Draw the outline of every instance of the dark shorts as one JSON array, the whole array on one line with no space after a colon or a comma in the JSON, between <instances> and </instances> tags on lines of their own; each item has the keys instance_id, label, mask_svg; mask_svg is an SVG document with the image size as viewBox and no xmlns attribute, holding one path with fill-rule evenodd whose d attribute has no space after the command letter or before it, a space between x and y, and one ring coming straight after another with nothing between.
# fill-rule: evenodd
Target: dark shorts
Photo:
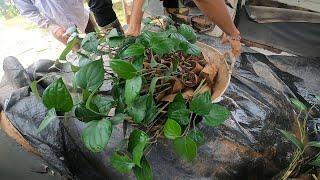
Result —
<instances>
[{"instance_id":1,"label":"dark shorts","mask_svg":"<svg viewBox=\"0 0 320 180\"><path fill-rule=\"evenodd\" d=\"M117 19L116 13L114 12L113 7L112 0L89 0L88 4L95 17L95 19L97 23L100 27L103 27L113 22Z\"/></svg>"}]
</instances>

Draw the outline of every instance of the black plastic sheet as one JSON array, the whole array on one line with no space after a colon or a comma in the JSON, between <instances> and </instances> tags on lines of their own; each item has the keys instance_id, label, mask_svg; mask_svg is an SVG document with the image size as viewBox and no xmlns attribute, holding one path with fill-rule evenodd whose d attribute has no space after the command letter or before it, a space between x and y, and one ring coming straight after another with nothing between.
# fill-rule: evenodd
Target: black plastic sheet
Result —
<instances>
[{"instance_id":1,"label":"black plastic sheet","mask_svg":"<svg viewBox=\"0 0 320 180\"><path fill-rule=\"evenodd\" d=\"M314 96L320 94L320 61L298 57L266 56L256 53L243 53L237 62L230 85L220 103L225 106L231 111L232 115L223 125L217 128L206 127L201 122L196 126L205 133L206 143L198 149L198 155L195 161L191 163L187 163L174 154L169 141L159 141L148 155L154 173L155 179L263 179L268 179L276 175L287 166L293 151L293 146L281 136L277 128L293 131L294 113L289 98L296 97L308 105L314 103ZM39 89L43 89L59 75L63 76L67 84L71 86L72 73L68 65L60 65L61 72L51 68L54 61L42 60L27 69L23 68L15 58L9 57L4 62L5 75L0 85L0 103L3 110L12 123L31 144L36 149L40 152L52 168L66 177L77 179L134 179L133 174L125 175L119 173L109 164L109 157L123 137L122 124L116 127L105 152L96 154L92 154L82 145L81 132L85 124L73 118L56 120L39 135L36 130L46 114L47 110L43 105L30 91L28 84L35 79L39 79L45 75L53 75L40 84ZM315 115L319 118L319 106Z\"/></svg>"}]
</instances>

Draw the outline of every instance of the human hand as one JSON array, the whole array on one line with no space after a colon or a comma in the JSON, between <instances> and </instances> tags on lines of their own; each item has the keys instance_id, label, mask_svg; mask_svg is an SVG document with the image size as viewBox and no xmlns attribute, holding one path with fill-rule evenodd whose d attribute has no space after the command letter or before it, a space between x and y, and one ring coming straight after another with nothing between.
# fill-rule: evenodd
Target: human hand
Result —
<instances>
[{"instance_id":1,"label":"human hand","mask_svg":"<svg viewBox=\"0 0 320 180\"><path fill-rule=\"evenodd\" d=\"M71 35L65 34L66 33L66 29L63 27L56 25L51 25L49 28L50 31L55 38L61 42L66 45L69 37Z\"/></svg>"},{"instance_id":2,"label":"human hand","mask_svg":"<svg viewBox=\"0 0 320 180\"><path fill-rule=\"evenodd\" d=\"M232 52L235 57L238 57L241 53L241 47L240 36L231 38L233 37L228 36L224 33L221 39L221 43L223 43L221 44L230 43L231 49L232 47Z\"/></svg>"}]
</instances>

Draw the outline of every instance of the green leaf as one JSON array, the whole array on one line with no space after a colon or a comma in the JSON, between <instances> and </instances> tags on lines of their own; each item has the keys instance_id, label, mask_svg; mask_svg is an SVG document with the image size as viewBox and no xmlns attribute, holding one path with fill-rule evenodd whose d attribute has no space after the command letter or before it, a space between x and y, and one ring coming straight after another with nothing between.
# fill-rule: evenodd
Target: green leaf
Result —
<instances>
[{"instance_id":1,"label":"green leaf","mask_svg":"<svg viewBox=\"0 0 320 180\"><path fill-rule=\"evenodd\" d=\"M212 106L211 100L211 96L209 92L206 92L194 98L193 99L190 104L190 110L196 114L200 116L203 116L209 114L210 110Z\"/></svg>"},{"instance_id":2,"label":"green leaf","mask_svg":"<svg viewBox=\"0 0 320 180\"><path fill-rule=\"evenodd\" d=\"M144 124L148 124L152 122L153 122L156 117L157 111L157 107L154 100L152 95L150 94L149 93L146 103L146 113L145 118L143 122Z\"/></svg>"},{"instance_id":3,"label":"green leaf","mask_svg":"<svg viewBox=\"0 0 320 180\"><path fill-rule=\"evenodd\" d=\"M81 48L89 52L96 52L98 49L97 48L99 44L99 41L96 36L95 32L90 32L92 33L88 33L82 41L81 44Z\"/></svg>"},{"instance_id":4,"label":"green leaf","mask_svg":"<svg viewBox=\"0 0 320 180\"><path fill-rule=\"evenodd\" d=\"M87 109L84 103L80 103L82 104L78 104L75 109L75 115L77 118L79 120L83 122L88 122L94 120L99 120L103 118L104 117L100 115L91 110Z\"/></svg>"},{"instance_id":5,"label":"green leaf","mask_svg":"<svg viewBox=\"0 0 320 180\"><path fill-rule=\"evenodd\" d=\"M122 155L117 152L116 152L112 154L111 159L111 165L117 170L122 173L129 173L131 171L135 164L132 161L127 155Z\"/></svg>"},{"instance_id":6,"label":"green leaf","mask_svg":"<svg viewBox=\"0 0 320 180\"><path fill-rule=\"evenodd\" d=\"M141 161L141 167L135 166L133 169L133 171L137 179L138 180L153 180L153 174L152 169L150 165L144 156Z\"/></svg>"},{"instance_id":7,"label":"green leaf","mask_svg":"<svg viewBox=\"0 0 320 180\"><path fill-rule=\"evenodd\" d=\"M30 87L32 92L38 100L42 100L41 99L37 86L37 81L32 81L32 82Z\"/></svg>"},{"instance_id":8,"label":"green leaf","mask_svg":"<svg viewBox=\"0 0 320 180\"><path fill-rule=\"evenodd\" d=\"M69 63L72 71L74 73L78 72L80 69L80 67L76 66L71 63Z\"/></svg>"},{"instance_id":9,"label":"green leaf","mask_svg":"<svg viewBox=\"0 0 320 180\"><path fill-rule=\"evenodd\" d=\"M112 48L114 48L122 46L125 41L125 38L120 36L121 37L113 37L108 40L107 44Z\"/></svg>"},{"instance_id":10,"label":"green leaf","mask_svg":"<svg viewBox=\"0 0 320 180\"><path fill-rule=\"evenodd\" d=\"M191 138L187 137L182 137L175 139L173 142L173 147L174 151L184 159L188 161L191 161L196 157L197 153L197 146L196 144Z\"/></svg>"},{"instance_id":11,"label":"green leaf","mask_svg":"<svg viewBox=\"0 0 320 180\"><path fill-rule=\"evenodd\" d=\"M187 47L188 47L187 51L185 53L189 55L192 55L197 56L201 54L201 50L197 45L188 43Z\"/></svg>"},{"instance_id":12,"label":"green leaf","mask_svg":"<svg viewBox=\"0 0 320 180\"><path fill-rule=\"evenodd\" d=\"M142 87L142 77L140 76L138 76L132 79L126 80L125 91L125 100L127 105L129 106L133 105L132 104L139 95Z\"/></svg>"},{"instance_id":13,"label":"green leaf","mask_svg":"<svg viewBox=\"0 0 320 180\"><path fill-rule=\"evenodd\" d=\"M134 57L134 59L132 63L137 70L139 71L143 68L144 56L138 56Z\"/></svg>"},{"instance_id":14,"label":"green leaf","mask_svg":"<svg viewBox=\"0 0 320 180\"><path fill-rule=\"evenodd\" d=\"M293 104L295 108L299 109L301 111L306 111L307 109L307 108L302 102L297 99L294 99L292 98L290 99L292 104Z\"/></svg>"},{"instance_id":15,"label":"green leaf","mask_svg":"<svg viewBox=\"0 0 320 180\"><path fill-rule=\"evenodd\" d=\"M99 87L103 83L104 79L104 71L105 73L102 60L96 60L98 61L93 61L81 68L75 75L76 83L80 88L90 90L88 91L93 91Z\"/></svg>"},{"instance_id":16,"label":"green leaf","mask_svg":"<svg viewBox=\"0 0 320 180\"><path fill-rule=\"evenodd\" d=\"M197 37L193 29L191 29L193 28L185 24L182 24L178 29L178 33L179 33L185 37L190 43L195 43L197 39Z\"/></svg>"},{"instance_id":17,"label":"green leaf","mask_svg":"<svg viewBox=\"0 0 320 180\"><path fill-rule=\"evenodd\" d=\"M157 82L159 79L159 77L153 77L150 84L149 91L150 94L153 95L156 87Z\"/></svg>"},{"instance_id":18,"label":"green leaf","mask_svg":"<svg viewBox=\"0 0 320 180\"><path fill-rule=\"evenodd\" d=\"M66 112L70 111L73 107L73 101L71 96L69 92L62 79L63 78L60 78L54 82L47 87L44 92L42 97L44 105L49 109L55 108L56 111L65 112Z\"/></svg>"},{"instance_id":19,"label":"green leaf","mask_svg":"<svg viewBox=\"0 0 320 180\"><path fill-rule=\"evenodd\" d=\"M120 35L117 30L116 28L113 28L108 34L106 37L107 38L119 37Z\"/></svg>"},{"instance_id":20,"label":"green leaf","mask_svg":"<svg viewBox=\"0 0 320 180\"><path fill-rule=\"evenodd\" d=\"M54 108L50 109L47 113L46 116L42 122L41 123L37 130L37 133L39 133L45 129L53 120L57 119L57 117L56 112Z\"/></svg>"},{"instance_id":21,"label":"green leaf","mask_svg":"<svg viewBox=\"0 0 320 180\"><path fill-rule=\"evenodd\" d=\"M315 141L311 141L306 145L313 147L320 148L320 142Z\"/></svg>"},{"instance_id":22,"label":"green leaf","mask_svg":"<svg viewBox=\"0 0 320 180\"><path fill-rule=\"evenodd\" d=\"M123 52L123 56L128 56L130 57L135 56L139 56L144 54L145 48L142 44L138 43L136 43L131 45Z\"/></svg>"},{"instance_id":23,"label":"green leaf","mask_svg":"<svg viewBox=\"0 0 320 180\"><path fill-rule=\"evenodd\" d=\"M78 53L79 62L79 66L80 68L85 66L91 62L93 61L91 60L87 57L84 55Z\"/></svg>"},{"instance_id":24,"label":"green leaf","mask_svg":"<svg viewBox=\"0 0 320 180\"><path fill-rule=\"evenodd\" d=\"M141 167L141 158L143 157L145 146L146 148L146 143L148 142L139 142L134 148L132 152L133 160L133 161L137 166Z\"/></svg>"},{"instance_id":25,"label":"green leaf","mask_svg":"<svg viewBox=\"0 0 320 180\"><path fill-rule=\"evenodd\" d=\"M132 131L129 137L128 150L129 152L133 152L133 149L141 142L145 142L145 143L149 141L149 139L148 135L144 132L140 130L136 129Z\"/></svg>"},{"instance_id":26,"label":"green leaf","mask_svg":"<svg viewBox=\"0 0 320 180\"><path fill-rule=\"evenodd\" d=\"M316 166L320 166L320 154L316 159L309 163L311 165Z\"/></svg>"},{"instance_id":27,"label":"green leaf","mask_svg":"<svg viewBox=\"0 0 320 180\"><path fill-rule=\"evenodd\" d=\"M168 119L165 124L164 127L164 134L166 138L171 139L172 139L172 140L177 138L177 137L181 136L181 126L175 121L171 119Z\"/></svg>"},{"instance_id":28,"label":"green leaf","mask_svg":"<svg viewBox=\"0 0 320 180\"><path fill-rule=\"evenodd\" d=\"M301 150L302 150L304 146L300 140L296 138L293 134L284 130L278 129L286 138L287 139L290 141Z\"/></svg>"},{"instance_id":29,"label":"green leaf","mask_svg":"<svg viewBox=\"0 0 320 180\"><path fill-rule=\"evenodd\" d=\"M203 133L199 131L193 130L189 132L187 136L190 138L199 146L203 145L205 142L205 138Z\"/></svg>"},{"instance_id":30,"label":"green leaf","mask_svg":"<svg viewBox=\"0 0 320 180\"><path fill-rule=\"evenodd\" d=\"M161 55L167 54L173 51L174 47L174 46L171 40L168 38L163 37L159 36L152 36L150 41L151 47L151 48L156 54Z\"/></svg>"},{"instance_id":31,"label":"green leaf","mask_svg":"<svg viewBox=\"0 0 320 180\"><path fill-rule=\"evenodd\" d=\"M320 103L320 96L316 96L317 101Z\"/></svg>"},{"instance_id":32,"label":"green leaf","mask_svg":"<svg viewBox=\"0 0 320 180\"><path fill-rule=\"evenodd\" d=\"M68 43L63 51L59 57L59 60L66 60L66 58L67 54L71 51L74 46L79 43L79 39L76 38L74 39L70 42Z\"/></svg>"},{"instance_id":33,"label":"green leaf","mask_svg":"<svg viewBox=\"0 0 320 180\"><path fill-rule=\"evenodd\" d=\"M188 40L182 35L178 33L172 33L171 35L170 33L170 38L178 40L184 42L188 42Z\"/></svg>"},{"instance_id":34,"label":"green leaf","mask_svg":"<svg viewBox=\"0 0 320 180\"><path fill-rule=\"evenodd\" d=\"M190 121L189 116L189 110L188 110L184 100L181 93L178 93L173 102L171 103L170 104L168 108L168 118L176 121L180 124L182 125L186 125L189 124Z\"/></svg>"},{"instance_id":35,"label":"green leaf","mask_svg":"<svg viewBox=\"0 0 320 180\"><path fill-rule=\"evenodd\" d=\"M107 144L112 133L112 126L111 122L107 119L104 119L100 120L96 120L88 122L82 134L82 138L85 146L91 151L95 153L102 152Z\"/></svg>"},{"instance_id":36,"label":"green leaf","mask_svg":"<svg viewBox=\"0 0 320 180\"><path fill-rule=\"evenodd\" d=\"M215 104L212 104L210 108L210 110L209 114L205 115L204 118L204 124L208 125L209 126L217 127L230 117L230 111L223 106Z\"/></svg>"},{"instance_id":37,"label":"green leaf","mask_svg":"<svg viewBox=\"0 0 320 180\"><path fill-rule=\"evenodd\" d=\"M143 96L142 96L137 99L136 100L133 104L132 106L128 107L127 112L128 110L128 115L132 117L134 122L137 123L138 123L142 122L145 117L146 113L146 108L147 95Z\"/></svg>"},{"instance_id":38,"label":"green leaf","mask_svg":"<svg viewBox=\"0 0 320 180\"><path fill-rule=\"evenodd\" d=\"M110 117L110 120L113 126L120 124L125 120L126 116L126 114L118 113L119 114L114 115L116 116Z\"/></svg>"},{"instance_id":39,"label":"green leaf","mask_svg":"<svg viewBox=\"0 0 320 180\"><path fill-rule=\"evenodd\" d=\"M127 79L131 79L135 77L136 76L138 72L136 68L130 63L126 61L118 59L112 59L109 63L111 68L120 78Z\"/></svg>"},{"instance_id":40,"label":"green leaf","mask_svg":"<svg viewBox=\"0 0 320 180\"><path fill-rule=\"evenodd\" d=\"M97 106L99 113L107 115L114 104L114 101L112 97L108 96L105 96L97 95L95 96L94 96L91 103L95 105L96 106Z\"/></svg>"},{"instance_id":41,"label":"green leaf","mask_svg":"<svg viewBox=\"0 0 320 180\"><path fill-rule=\"evenodd\" d=\"M67 44L71 42L73 41L71 40L75 40L73 39L78 38L78 34L79 33L75 32L73 33L72 33L69 37L67 41Z\"/></svg>"}]
</instances>

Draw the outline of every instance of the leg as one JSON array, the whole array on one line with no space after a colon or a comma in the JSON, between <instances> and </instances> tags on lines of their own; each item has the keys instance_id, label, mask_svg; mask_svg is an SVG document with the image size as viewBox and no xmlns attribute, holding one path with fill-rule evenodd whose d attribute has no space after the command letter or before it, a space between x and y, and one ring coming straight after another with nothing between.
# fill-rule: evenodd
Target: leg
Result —
<instances>
[{"instance_id":1,"label":"leg","mask_svg":"<svg viewBox=\"0 0 320 180\"><path fill-rule=\"evenodd\" d=\"M103 27L117 20L116 14L115 13L112 7L113 6L112 1L113 0L89 0L88 4L95 17L97 24L101 27Z\"/></svg>"}]
</instances>

